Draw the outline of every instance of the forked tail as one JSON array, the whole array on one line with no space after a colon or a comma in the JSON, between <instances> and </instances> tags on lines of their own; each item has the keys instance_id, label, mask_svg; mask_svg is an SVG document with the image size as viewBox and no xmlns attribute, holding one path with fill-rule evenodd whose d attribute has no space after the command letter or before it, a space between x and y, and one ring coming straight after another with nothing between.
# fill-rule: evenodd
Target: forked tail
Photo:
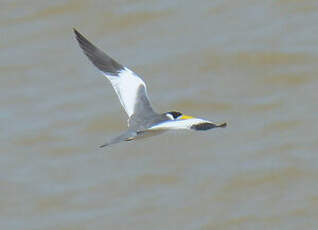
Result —
<instances>
[{"instance_id":1,"label":"forked tail","mask_svg":"<svg viewBox=\"0 0 318 230\"><path fill-rule=\"evenodd\" d=\"M136 132L128 131L126 132L125 132L118 136L111 139L107 142L104 144L99 146L100 148L115 144L123 141L129 141L134 139L137 135L137 133Z\"/></svg>"}]
</instances>

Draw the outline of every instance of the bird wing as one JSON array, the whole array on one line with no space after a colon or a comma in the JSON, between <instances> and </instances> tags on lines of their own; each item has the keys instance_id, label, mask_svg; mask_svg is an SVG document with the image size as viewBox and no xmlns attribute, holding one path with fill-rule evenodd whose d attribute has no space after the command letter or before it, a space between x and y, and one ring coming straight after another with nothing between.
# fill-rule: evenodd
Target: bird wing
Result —
<instances>
[{"instance_id":1,"label":"bird wing","mask_svg":"<svg viewBox=\"0 0 318 230\"><path fill-rule=\"evenodd\" d=\"M197 118L190 118L192 119L176 120L170 120L162 122L161 122L150 127L149 130L169 130L186 129L191 129L192 126L195 125L206 122L210 122L205 120Z\"/></svg>"},{"instance_id":2,"label":"bird wing","mask_svg":"<svg viewBox=\"0 0 318 230\"><path fill-rule=\"evenodd\" d=\"M90 42L82 35L78 31L74 29L74 33L79 44L83 51L89 59L102 73L111 83L114 89L117 94L121 104L128 115L129 118L133 115L138 116L144 114L150 114L154 113L148 97L146 86L143 80L136 74L128 68L123 66L117 62L105 53Z\"/></svg>"},{"instance_id":3,"label":"bird wing","mask_svg":"<svg viewBox=\"0 0 318 230\"><path fill-rule=\"evenodd\" d=\"M185 119L175 120L165 121L155 125L154 125L148 129L151 130L173 130L184 129L200 131L201 130L208 130L213 128L222 127L226 127L227 123L217 124L213 123L207 120L199 118L191 118L189 119Z\"/></svg>"}]
</instances>

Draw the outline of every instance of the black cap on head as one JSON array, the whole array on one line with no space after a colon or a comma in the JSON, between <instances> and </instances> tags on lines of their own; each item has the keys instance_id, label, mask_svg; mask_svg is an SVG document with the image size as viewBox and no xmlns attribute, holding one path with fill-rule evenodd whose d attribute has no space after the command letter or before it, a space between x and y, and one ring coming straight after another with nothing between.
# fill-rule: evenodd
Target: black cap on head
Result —
<instances>
[{"instance_id":1,"label":"black cap on head","mask_svg":"<svg viewBox=\"0 0 318 230\"><path fill-rule=\"evenodd\" d=\"M168 112L166 113L172 115L174 119L176 119L182 115L182 113L181 112L171 111L172 112Z\"/></svg>"}]
</instances>

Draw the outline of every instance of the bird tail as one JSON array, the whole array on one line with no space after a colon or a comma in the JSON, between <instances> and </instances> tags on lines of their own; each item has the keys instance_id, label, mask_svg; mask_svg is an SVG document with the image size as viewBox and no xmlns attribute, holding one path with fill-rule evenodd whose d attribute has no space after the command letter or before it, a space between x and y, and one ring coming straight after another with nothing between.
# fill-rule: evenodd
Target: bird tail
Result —
<instances>
[{"instance_id":1,"label":"bird tail","mask_svg":"<svg viewBox=\"0 0 318 230\"><path fill-rule=\"evenodd\" d=\"M137 137L137 133L135 132L134 132L129 131L125 132L121 134L120 135L113 138L112 138L104 144L99 146L100 148L115 144L123 141L129 141L133 140Z\"/></svg>"}]
</instances>

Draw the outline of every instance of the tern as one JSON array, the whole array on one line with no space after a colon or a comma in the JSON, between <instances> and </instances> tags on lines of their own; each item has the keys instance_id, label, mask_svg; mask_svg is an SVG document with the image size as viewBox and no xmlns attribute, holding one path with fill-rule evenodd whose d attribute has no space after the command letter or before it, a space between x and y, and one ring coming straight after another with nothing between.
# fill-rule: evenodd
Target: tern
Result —
<instances>
[{"instance_id":1,"label":"tern","mask_svg":"<svg viewBox=\"0 0 318 230\"><path fill-rule=\"evenodd\" d=\"M75 29L73 29L77 40L84 53L97 69L110 81L118 97L120 102L128 116L128 130L111 139L99 147L104 147L124 141L129 141L159 134L171 130L195 130L197 131L208 130L219 127L226 127L227 123L217 124L207 120L186 115L175 111L160 113L155 112L151 105L147 92L146 84L138 75L109 56L94 45Z\"/></svg>"}]
</instances>

